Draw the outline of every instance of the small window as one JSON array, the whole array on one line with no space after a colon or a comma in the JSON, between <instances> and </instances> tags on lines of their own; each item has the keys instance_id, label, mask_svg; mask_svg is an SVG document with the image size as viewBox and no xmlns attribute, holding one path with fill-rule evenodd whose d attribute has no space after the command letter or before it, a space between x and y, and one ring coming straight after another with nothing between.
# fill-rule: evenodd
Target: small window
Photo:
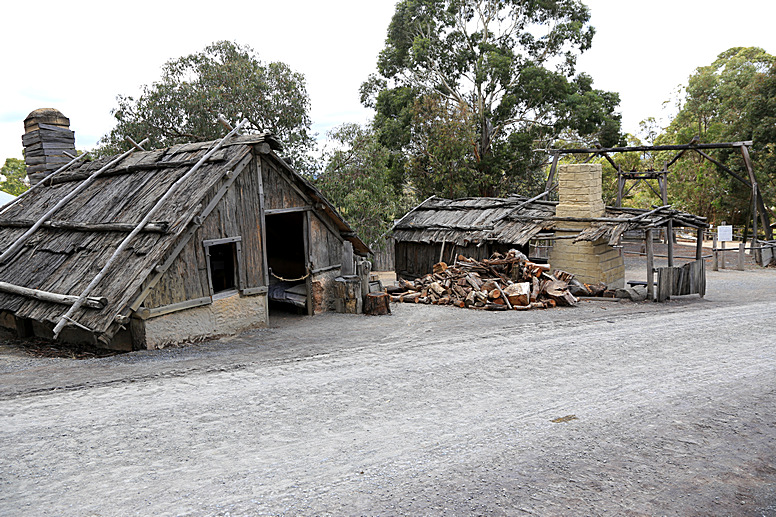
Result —
<instances>
[{"instance_id":1,"label":"small window","mask_svg":"<svg viewBox=\"0 0 776 517\"><path fill-rule=\"evenodd\" d=\"M204 241L205 250L207 262L210 292L211 296L221 293L239 290L240 284L240 237L235 238L208 240Z\"/></svg>"}]
</instances>

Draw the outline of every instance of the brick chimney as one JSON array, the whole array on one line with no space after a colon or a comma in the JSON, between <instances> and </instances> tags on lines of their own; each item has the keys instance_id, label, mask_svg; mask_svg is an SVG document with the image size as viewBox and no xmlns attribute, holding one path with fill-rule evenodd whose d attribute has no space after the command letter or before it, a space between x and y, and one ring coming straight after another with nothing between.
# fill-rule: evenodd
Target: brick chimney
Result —
<instances>
[{"instance_id":1,"label":"brick chimney","mask_svg":"<svg viewBox=\"0 0 776 517\"><path fill-rule=\"evenodd\" d=\"M25 161L27 168L27 174L32 185L37 183L72 159L63 153L66 151L76 156L74 132L69 129L70 120L59 111L52 108L42 108L31 112L24 121L25 133L22 138L22 142L25 149Z\"/></svg>"},{"instance_id":2,"label":"brick chimney","mask_svg":"<svg viewBox=\"0 0 776 517\"><path fill-rule=\"evenodd\" d=\"M572 239L560 239L555 241L551 254L550 263L554 269L560 269L574 274L579 281L586 283L604 283L611 288L624 287L624 262L621 251L608 245L607 240L603 239L593 242L584 242L572 243ZM606 212L602 197L602 166L598 164L570 164L558 166L559 203L556 209L556 216L561 217L592 218L603 217ZM586 228L591 224L586 222L570 222L564 221L557 224L561 227L579 231ZM574 235L576 232L556 232L557 236Z\"/></svg>"}]
</instances>

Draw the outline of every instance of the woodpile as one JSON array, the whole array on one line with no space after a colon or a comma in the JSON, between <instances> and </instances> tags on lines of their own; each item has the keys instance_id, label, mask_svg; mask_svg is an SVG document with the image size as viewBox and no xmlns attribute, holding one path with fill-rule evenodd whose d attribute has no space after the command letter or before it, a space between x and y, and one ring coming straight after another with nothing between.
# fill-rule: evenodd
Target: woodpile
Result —
<instances>
[{"instance_id":1,"label":"woodpile","mask_svg":"<svg viewBox=\"0 0 776 517\"><path fill-rule=\"evenodd\" d=\"M398 286L386 288L393 302L401 302L446 305L482 310L522 310L576 305L578 299L569 292L569 282L574 276L558 270L551 274L549 266L531 262L519 251L511 250L505 255L495 253L491 258L480 261L459 255L450 267L443 261L434 265L433 272L414 281L399 280Z\"/></svg>"}]
</instances>

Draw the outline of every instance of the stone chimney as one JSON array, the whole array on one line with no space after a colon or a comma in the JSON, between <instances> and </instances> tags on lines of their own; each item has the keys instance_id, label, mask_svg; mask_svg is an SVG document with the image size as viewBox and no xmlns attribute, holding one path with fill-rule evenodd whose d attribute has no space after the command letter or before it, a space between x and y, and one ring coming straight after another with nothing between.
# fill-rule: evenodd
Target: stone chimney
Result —
<instances>
[{"instance_id":1,"label":"stone chimney","mask_svg":"<svg viewBox=\"0 0 776 517\"><path fill-rule=\"evenodd\" d=\"M25 149L25 161L27 168L27 174L32 186L73 159L63 153L66 151L76 156L74 132L69 129L70 120L57 110L50 108L42 108L31 112L24 121L25 133L22 138L22 142Z\"/></svg>"},{"instance_id":2,"label":"stone chimney","mask_svg":"<svg viewBox=\"0 0 776 517\"><path fill-rule=\"evenodd\" d=\"M603 239L593 242L584 242L572 243L572 239L557 239L554 244L549 262L553 268L563 270L573 274L582 283L604 283L611 288L624 287L624 262L621 251L608 245L607 240ZM556 216L561 217L590 218L603 217L606 212L602 197L602 168L600 164L570 164L558 166L559 203L556 209ZM591 224L586 222L578 222L558 221L558 226L572 230L583 230ZM576 232L556 232L556 236L574 235Z\"/></svg>"}]
</instances>

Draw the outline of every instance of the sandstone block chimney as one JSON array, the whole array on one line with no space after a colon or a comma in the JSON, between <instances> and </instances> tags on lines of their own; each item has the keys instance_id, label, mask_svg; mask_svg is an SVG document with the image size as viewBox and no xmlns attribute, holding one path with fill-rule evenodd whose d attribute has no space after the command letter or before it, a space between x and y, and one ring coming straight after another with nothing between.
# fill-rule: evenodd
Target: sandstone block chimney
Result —
<instances>
[{"instance_id":1,"label":"sandstone block chimney","mask_svg":"<svg viewBox=\"0 0 776 517\"><path fill-rule=\"evenodd\" d=\"M25 149L25 160L28 176L32 186L73 159L64 153L69 152L72 156L76 156L74 132L69 129L70 120L57 110L50 108L42 108L31 112L24 121L25 133L22 138L22 142Z\"/></svg>"},{"instance_id":2,"label":"sandstone block chimney","mask_svg":"<svg viewBox=\"0 0 776 517\"><path fill-rule=\"evenodd\" d=\"M571 239L558 239L553 246L550 258L552 268L567 271L575 275L578 280L585 283L604 283L610 287L624 287L624 262L621 251L610 246L605 239L593 242L583 242L573 243ZM570 164L558 166L559 203L556 210L556 216L561 217L588 218L604 217L605 207L602 197L602 168L600 164ZM571 230L581 230L590 226L589 222L561 221L557 226ZM577 232L556 232L556 236L570 236Z\"/></svg>"}]
</instances>

